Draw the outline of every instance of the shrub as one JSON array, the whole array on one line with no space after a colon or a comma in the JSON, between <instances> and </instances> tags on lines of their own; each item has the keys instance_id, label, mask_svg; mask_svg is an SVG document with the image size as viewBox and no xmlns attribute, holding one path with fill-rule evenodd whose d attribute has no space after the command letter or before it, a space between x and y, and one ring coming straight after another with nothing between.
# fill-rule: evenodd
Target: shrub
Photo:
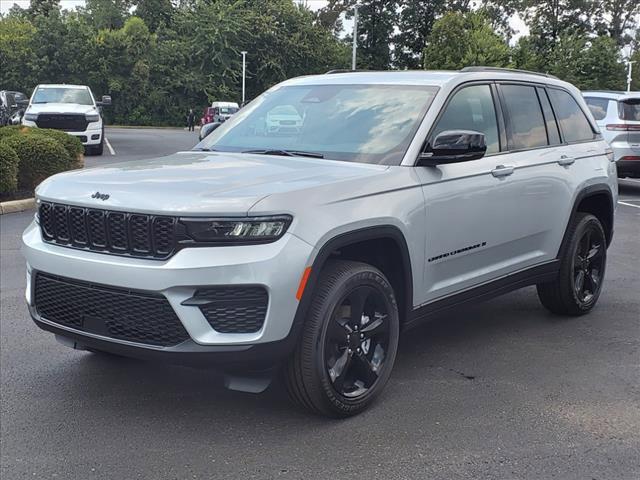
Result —
<instances>
[{"instance_id":1,"label":"shrub","mask_svg":"<svg viewBox=\"0 0 640 480\"><path fill-rule=\"evenodd\" d=\"M0 193L13 193L17 188L17 182L18 168L20 160L15 151L4 141L0 141Z\"/></svg>"},{"instance_id":2,"label":"shrub","mask_svg":"<svg viewBox=\"0 0 640 480\"><path fill-rule=\"evenodd\" d=\"M12 148L19 158L18 179L18 187L26 189L34 189L38 184L51 175L71 169L75 163L63 146L56 140L40 135L27 135L10 136L2 141Z\"/></svg>"},{"instance_id":3,"label":"shrub","mask_svg":"<svg viewBox=\"0 0 640 480\"><path fill-rule=\"evenodd\" d=\"M26 132L30 129L21 125L12 125L0 127L0 140L4 138Z\"/></svg>"},{"instance_id":4,"label":"shrub","mask_svg":"<svg viewBox=\"0 0 640 480\"><path fill-rule=\"evenodd\" d=\"M28 133L38 135L42 135L59 141L66 150L73 161L71 169L82 168L84 165L84 156L83 158L84 148L81 141L76 136L68 134L65 132L60 130L33 128L28 130Z\"/></svg>"}]
</instances>

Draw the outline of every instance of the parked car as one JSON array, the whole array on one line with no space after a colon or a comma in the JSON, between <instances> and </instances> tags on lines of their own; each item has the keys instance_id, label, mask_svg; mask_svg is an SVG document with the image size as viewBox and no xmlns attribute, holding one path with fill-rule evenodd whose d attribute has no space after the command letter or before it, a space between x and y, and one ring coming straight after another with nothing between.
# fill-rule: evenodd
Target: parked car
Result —
<instances>
[{"instance_id":1,"label":"parked car","mask_svg":"<svg viewBox=\"0 0 640 480\"><path fill-rule=\"evenodd\" d=\"M630 177L640 178L640 92L634 92L586 91L583 95L605 139L610 145L613 151L617 166L619 178Z\"/></svg>"},{"instance_id":2,"label":"parked car","mask_svg":"<svg viewBox=\"0 0 640 480\"><path fill-rule=\"evenodd\" d=\"M211 133L223 123L217 122L214 122L205 124L200 128L199 133L199 140L201 141L207 136Z\"/></svg>"},{"instance_id":3,"label":"parked car","mask_svg":"<svg viewBox=\"0 0 640 480\"><path fill-rule=\"evenodd\" d=\"M238 104L234 102L213 102L211 106L206 108L203 116L201 119L201 125L214 122L222 123L228 119L239 110Z\"/></svg>"},{"instance_id":4,"label":"parked car","mask_svg":"<svg viewBox=\"0 0 640 480\"><path fill-rule=\"evenodd\" d=\"M552 76L476 66L460 71L351 72L301 77L285 81L245 107L191 150L162 158L54 175L37 187L38 214L23 236L23 251L27 260L27 303L35 323L72 348L222 369L228 388L260 393L280 369L293 399L313 412L338 418L358 414L377 398L392 373L400 333L449 308L535 284L542 305L557 315L584 316L596 306L603 285L608 248L612 239L617 192L616 163L578 89ZM293 106L303 120L300 128L285 135L265 130L265 118L285 105Z\"/></svg>"},{"instance_id":5,"label":"parked car","mask_svg":"<svg viewBox=\"0 0 640 480\"><path fill-rule=\"evenodd\" d=\"M28 102L28 97L22 92L2 90L0 92L0 126L19 124L21 120Z\"/></svg>"},{"instance_id":6,"label":"parked car","mask_svg":"<svg viewBox=\"0 0 640 480\"><path fill-rule=\"evenodd\" d=\"M302 126L303 120L293 105L284 105L270 111L266 117L266 123L267 131L271 134L285 134L298 133Z\"/></svg>"},{"instance_id":7,"label":"parked car","mask_svg":"<svg viewBox=\"0 0 640 480\"><path fill-rule=\"evenodd\" d=\"M100 107L111 104L111 97L103 96L101 101L96 101L93 94L88 86L80 85L52 84L41 84L35 88L22 120L23 125L33 127L59 129L78 137L85 147L85 151L90 154L102 155L104 142L104 124Z\"/></svg>"}]
</instances>

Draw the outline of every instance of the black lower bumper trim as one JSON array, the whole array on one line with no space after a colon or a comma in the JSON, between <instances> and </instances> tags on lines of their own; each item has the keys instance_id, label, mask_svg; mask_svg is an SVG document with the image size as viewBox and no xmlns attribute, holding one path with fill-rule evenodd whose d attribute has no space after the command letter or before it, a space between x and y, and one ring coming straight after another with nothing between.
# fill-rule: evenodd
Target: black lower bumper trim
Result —
<instances>
[{"instance_id":1,"label":"black lower bumper trim","mask_svg":"<svg viewBox=\"0 0 640 480\"><path fill-rule=\"evenodd\" d=\"M192 340L185 341L175 346L162 348L150 348L143 346L125 344L117 341L105 340L85 335L80 332L75 332L40 319L32 311L31 316L37 326L44 330L66 338L77 343L79 348L84 347L128 357L151 361L196 367L217 367L221 370L245 371L262 370L276 366L288 356L293 348L293 343L289 337L281 341L250 345L208 346L198 344Z\"/></svg>"}]
</instances>

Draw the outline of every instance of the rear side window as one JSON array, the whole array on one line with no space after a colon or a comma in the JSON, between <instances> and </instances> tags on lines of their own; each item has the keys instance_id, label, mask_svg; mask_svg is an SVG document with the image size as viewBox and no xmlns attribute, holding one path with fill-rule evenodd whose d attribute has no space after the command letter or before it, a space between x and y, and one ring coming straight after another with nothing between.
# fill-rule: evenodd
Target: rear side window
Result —
<instances>
[{"instance_id":1,"label":"rear side window","mask_svg":"<svg viewBox=\"0 0 640 480\"><path fill-rule=\"evenodd\" d=\"M640 98L635 99L628 99L623 101L619 101L618 104L619 116L621 120L634 121L640 121Z\"/></svg>"},{"instance_id":2,"label":"rear side window","mask_svg":"<svg viewBox=\"0 0 640 480\"><path fill-rule=\"evenodd\" d=\"M557 145L561 143L560 135L557 123L546 92L544 88L537 87L538 97L540 101L545 119L547 130L547 134L550 145Z\"/></svg>"},{"instance_id":3,"label":"rear side window","mask_svg":"<svg viewBox=\"0 0 640 480\"><path fill-rule=\"evenodd\" d=\"M568 92L553 88L548 90L551 102L561 127L565 142L569 143L594 139L595 135L587 118L574 98Z\"/></svg>"},{"instance_id":4,"label":"rear side window","mask_svg":"<svg viewBox=\"0 0 640 480\"><path fill-rule=\"evenodd\" d=\"M605 98L593 97L585 97L585 100L591 112L596 120L601 120L605 118L607 113L608 103L609 105L609 99Z\"/></svg>"},{"instance_id":5,"label":"rear side window","mask_svg":"<svg viewBox=\"0 0 640 480\"><path fill-rule=\"evenodd\" d=\"M484 133L487 146L487 154L499 152L499 145L497 119L491 90L489 85L474 85L463 88L454 94L438 122L432 134L432 140L440 133L447 130L470 130Z\"/></svg>"},{"instance_id":6,"label":"rear side window","mask_svg":"<svg viewBox=\"0 0 640 480\"><path fill-rule=\"evenodd\" d=\"M534 86L514 85L507 85L501 85L501 89L508 114L508 121L507 130L509 137L509 148L515 150L533 148L548 145L547 135L544 118L538 98Z\"/></svg>"}]
</instances>

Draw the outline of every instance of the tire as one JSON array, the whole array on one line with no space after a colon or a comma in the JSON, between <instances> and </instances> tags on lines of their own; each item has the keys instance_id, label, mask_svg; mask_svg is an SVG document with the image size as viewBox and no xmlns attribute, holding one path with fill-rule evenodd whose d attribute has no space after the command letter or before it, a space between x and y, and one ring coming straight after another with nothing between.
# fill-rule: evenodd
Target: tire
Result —
<instances>
[{"instance_id":1,"label":"tire","mask_svg":"<svg viewBox=\"0 0 640 480\"><path fill-rule=\"evenodd\" d=\"M587 313L593 309L600 295L605 273L607 248L605 233L599 220L591 214L579 212L569 226L568 238L560 257L560 269L557 277L553 282L537 284L537 292L542 305L552 312L561 315L581 316Z\"/></svg>"},{"instance_id":2,"label":"tire","mask_svg":"<svg viewBox=\"0 0 640 480\"><path fill-rule=\"evenodd\" d=\"M100 156L103 154L104 146L104 140L101 140L100 144L94 147L92 147L92 154L95 155Z\"/></svg>"},{"instance_id":3,"label":"tire","mask_svg":"<svg viewBox=\"0 0 640 480\"><path fill-rule=\"evenodd\" d=\"M389 282L379 270L367 264L353 261L338 261L330 260L321 272L300 340L284 370L285 381L290 395L295 402L314 413L335 418L342 418L358 414L367 408L381 392L389 378L397 352L399 332L399 314L393 290ZM352 310L360 302L363 308Z\"/></svg>"}]
</instances>

